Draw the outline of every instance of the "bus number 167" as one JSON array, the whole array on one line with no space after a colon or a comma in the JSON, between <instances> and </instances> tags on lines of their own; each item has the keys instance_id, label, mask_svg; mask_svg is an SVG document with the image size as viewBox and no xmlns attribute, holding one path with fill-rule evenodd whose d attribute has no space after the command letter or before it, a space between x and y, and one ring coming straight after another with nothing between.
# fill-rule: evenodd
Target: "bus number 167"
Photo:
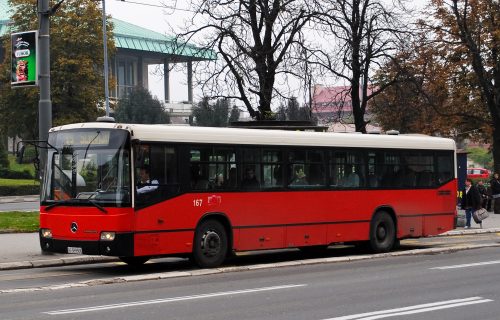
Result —
<instances>
[{"instance_id":1,"label":"bus number 167","mask_svg":"<svg viewBox=\"0 0 500 320\"><path fill-rule=\"evenodd\" d=\"M202 205L203 200L201 199L197 199L193 200L193 206L196 207L201 207Z\"/></svg>"}]
</instances>

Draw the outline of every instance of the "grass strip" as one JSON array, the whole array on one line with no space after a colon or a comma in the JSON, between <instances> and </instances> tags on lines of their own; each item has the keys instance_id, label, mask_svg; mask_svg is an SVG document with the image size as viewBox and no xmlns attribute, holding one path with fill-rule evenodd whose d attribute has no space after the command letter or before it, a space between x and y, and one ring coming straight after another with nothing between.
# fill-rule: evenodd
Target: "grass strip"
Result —
<instances>
[{"instance_id":1,"label":"grass strip","mask_svg":"<svg viewBox=\"0 0 500 320\"><path fill-rule=\"evenodd\" d=\"M0 233L10 233L33 232L37 232L39 228L39 212L37 211L26 212L18 211L9 211L7 212L0 212Z\"/></svg>"},{"instance_id":2,"label":"grass strip","mask_svg":"<svg viewBox=\"0 0 500 320\"><path fill-rule=\"evenodd\" d=\"M39 185L39 183L37 180L29 179L8 179L0 178L0 186L23 186L27 185L28 186Z\"/></svg>"}]
</instances>

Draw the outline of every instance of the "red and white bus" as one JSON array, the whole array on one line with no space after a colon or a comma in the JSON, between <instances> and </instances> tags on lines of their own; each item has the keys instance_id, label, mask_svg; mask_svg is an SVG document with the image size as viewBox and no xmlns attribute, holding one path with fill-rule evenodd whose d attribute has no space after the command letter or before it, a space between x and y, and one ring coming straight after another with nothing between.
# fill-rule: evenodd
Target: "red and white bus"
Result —
<instances>
[{"instance_id":1,"label":"red and white bus","mask_svg":"<svg viewBox=\"0 0 500 320\"><path fill-rule=\"evenodd\" d=\"M297 247L301 248L324 247L336 243L366 243L376 252L390 251L401 239L435 235L454 228L456 193L455 144L453 140L427 136L379 135L226 128L214 128L108 123L95 122L66 125L50 129L47 167L42 190L40 216L40 241L43 251L115 256L130 264L140 264L152 257L189 255L202 267L218 267L231 252ZM138 185L140 169L149 171L150 178Z\"/></svg>"}]
</instances>

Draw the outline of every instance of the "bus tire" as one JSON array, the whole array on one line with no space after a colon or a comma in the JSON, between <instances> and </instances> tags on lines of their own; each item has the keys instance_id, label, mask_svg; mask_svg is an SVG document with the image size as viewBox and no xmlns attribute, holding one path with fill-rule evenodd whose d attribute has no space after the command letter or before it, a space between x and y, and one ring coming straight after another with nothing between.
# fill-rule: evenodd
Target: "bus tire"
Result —
<instances>
[{"instance_id":1,"label":"bus tire","mask_svg":"<svg viewBox=\"0 0 500 320\"><path fill-rule=\"evenodd\" d=\"M396 233L394 220L392 218L387 212L383 211L378 211L375 215L372 220L370 228L370 237L369 241L371 250L376 253L388 252L393 249L396 241Z\"/></svg>"},{"instance_id":2,"label":"bus tire","mask_svg":"<svg viewBox=\"0 0 500 320\"><path fill-rule=\"evenodd\" d=\"M135 257L119 257L120 260L128 265L132 267L139 267L146 263L146 262L151 258L147 256L139 256Z\"/></svg>"},{"instance_id":3,"label":"bus tire","mask_svg":"<svg viewBox=\"0 0 500 320\"><path fill-rule=\"evenodd\" d=\"M216 267L222 264L226 258L228 251L228 240L227 233L223 225L219 222L212 219L201 222L196 229L193 248L193 261L199 266L205 268L211 268Z\"/></svg>"}]
</instances>

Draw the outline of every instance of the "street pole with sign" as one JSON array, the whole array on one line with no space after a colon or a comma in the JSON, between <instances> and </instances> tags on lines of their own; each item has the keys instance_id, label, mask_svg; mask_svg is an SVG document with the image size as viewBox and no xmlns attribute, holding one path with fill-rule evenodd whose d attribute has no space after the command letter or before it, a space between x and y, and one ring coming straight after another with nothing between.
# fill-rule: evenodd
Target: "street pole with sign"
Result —
<instances>
[{"instance_id":1,"label":"street pole with sign","mask_svg":"<svg viewBox=\"0 0 500 320\"><path fill-rule=\"evenodd\" d=\"M39 81L40 95L38 113L39 111L39 128L40 152L40 162L39 166L40 170L40 176L42 179L45 172L45 165L47 162L47 147L46 143L48 139L48 132L52 124L52 108L50 86L50 48L49 19L52 11L49 8L49 0L38 0L38 7L39 29Z\"/></svg>"}]
</instances>

